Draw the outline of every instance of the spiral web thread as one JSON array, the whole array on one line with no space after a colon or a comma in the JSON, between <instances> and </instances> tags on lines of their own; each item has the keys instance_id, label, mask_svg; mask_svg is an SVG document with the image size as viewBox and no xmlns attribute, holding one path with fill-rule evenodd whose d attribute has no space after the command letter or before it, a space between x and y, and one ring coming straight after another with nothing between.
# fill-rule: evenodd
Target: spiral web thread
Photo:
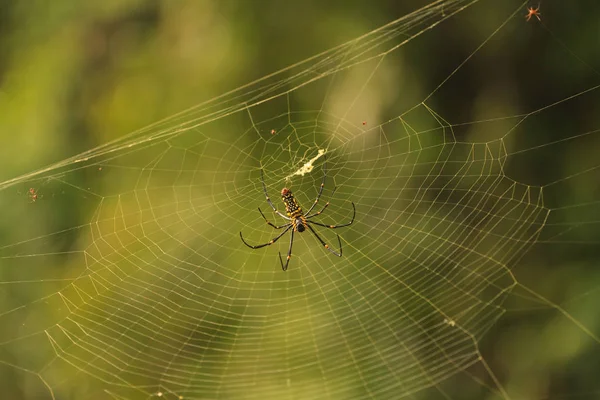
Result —
<instances>
[{"instance_id":1,"label":"spiral web thread","mask_svg":"<svg viewBox=\"0 0 600 400\"><path fill-rule=\"evenodd\" d=\"M44 169L0 184L0 188L43 182L45 192L58 194L36 202L35 218L48 213L65 192L78 195L78 209L91 216L85 224L29 237L0 247L3 287L20 295L21 304L0 310L2 364L27 373L50 398L81 398L101 394L120 399L157 397L172 398L397 398L412 396L476 365L487 365L477 346L483 336L504 313L503 300L519 284L509 269L548 227L559 229L544 240L550 240L571 229L547 223L554 210L543 203L545 187L521 184L504 171L510 158L558 142L514 150L507 143L514 129L491 141L470 142L457 139L456 129L424 101L381 124L362 123L360 111L374 78L395 51L475 1L437 1L384 27L310 59L109 144ZM262 167L268 192L282 212L278 191L290 186L306 210L314 200L327 162L327 177L321 203L332 202L317 220L331 225L347 222L352 214L350 200L356 204L356 221L351 227L333 231L319 227L318 231L333 248L341 235L344 257L332 257L308 232L296 235L289 271L281 272L276 251L287 254L288 235L272 246L253 251L239 242L239 230L253 244L268 242L277 232L264 223L257 209L259 205L271 222L283 223L266 204L259 175ZM353 78L352 95L331 106L336 89ZM509 398L490 370L488 389ZM538 111L505 118L516 127ZM89 188L76 183L81 173L94 177ZM552 184L572 181L596 168L577 172ZM574 141L590 134L570 136ZM485 129L484 121L472 123Z\"/></svg>"}]
</instances>

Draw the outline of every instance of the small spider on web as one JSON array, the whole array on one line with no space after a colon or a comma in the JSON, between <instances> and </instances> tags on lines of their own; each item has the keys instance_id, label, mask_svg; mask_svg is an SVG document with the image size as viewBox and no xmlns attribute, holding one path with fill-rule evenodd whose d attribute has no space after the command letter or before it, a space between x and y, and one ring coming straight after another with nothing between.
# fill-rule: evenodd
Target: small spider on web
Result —
<instances>
[{"instance_id":1,"label":"small spider on web","mask_svg":"<svg viewBox=\"0 0 600 400\"><path fill-rule=\"evenodd\" d=\"M29 199L30 197L31 202L35 202L42 197L38 195L37 190L33 188L29 188L28 193Z\"/></svg>"},{"instance_id":2,"label":"small spider on web","mask_svg":"<svg viewBox=\"0 0 600 400\"><path fill-rule=\"evenodd\" d=\"M528 13L525 15L526 19L526 21L530 21L531 17L535 16L538 20L539 21L541 21L539 9L540 9L540 5L538 3L538 7L534 9L533 7L529 7L527 10Z\"/></svg>"}]
</instances>

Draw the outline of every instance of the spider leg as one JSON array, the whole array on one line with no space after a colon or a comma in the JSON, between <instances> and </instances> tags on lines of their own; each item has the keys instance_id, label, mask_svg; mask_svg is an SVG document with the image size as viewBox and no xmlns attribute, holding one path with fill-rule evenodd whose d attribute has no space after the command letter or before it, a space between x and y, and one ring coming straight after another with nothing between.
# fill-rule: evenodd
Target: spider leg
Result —
<instances>
[{"instance_id":1,"label":"spider leg","mask_svg":"<svg viewBox=\"0 0 600 400\"><path fill-rule=\"evenodd\" d=\"M291 257L293 241L294 237L294 230L291 231L289 250L288 251L285 266L282 260L281 253L279 253L279 257L281 265L283 271L286 271L288 267L289 262Z\"/></svg>"},{"instance_id":2,"label":"spider leg","mask_svg":"<svg viewBox=\"0 0 600 400\"><path fill-rule=\"evenodd\" d=\"M284 231L270 241L264 244L254 246L249 244L243 239L242 232L240 232L240 237L243 243L247 246L253 249L257 249L270 245L274 243L280 238L288 231L292 228L292 227L291 223Z\"/></svg>"},{"instance_id":3,"label":"spider leg","mask_svg":"<svg viewBox=\"0 0 600 400\"><path fill-rule=\"evenodd\" d=\"M265 196L268 203L275 213L276 213L283 218L287 220L291 219L280 212L279 212L273 204L267 192L267 189L264 180L264 174L262 168L261 171L261 179Z\"/></svg>"},{"instance_id":4,"label":"spider leg","mask_svg":"<svg viewBox=\"0 0 600 400\"><path fill-rule=\"evenodd\" d=\"M339 235L336 235L338 240L339 248L339 253L331 249L316 232L310 225L306 225L323 246L333 254L339 257L343 256L342 255L342 248L341 241Z\"/></svg>"},{"instance_id":5,"label":"spider leg","mask_svg":"<svg viewBox=\"0 0 600 400\"><path fill-rule=\"evenodd\" d=\"M326 176L326 161L325 159L323 166L323 177L318 194L315 201L313 203L309 209L305 214L307 215L311 212L318 202L322 194L324 187L325 180Z\"/></svg>"},{"instance_id":6,"label":"spider leg","mask_svg":"<svg viewBox=\"0 0 600 400\"><path fill-rule=\"evenodd\" d=\"M351 221L347 223L339 225L329 225L313 221L309 221L307 220L306 222L320 226L322 226L328 228L334 229L351 225L354 221L356 212L354 203L352 202L351 202L353 209L353 215Z\"/></svg>"},{"instance_id":7,"label":"spider leg","mask_svg":"<svg viewBox=\"0 0 600 400\"><path fill-rule=\"evenodd\" d=\"M264 219L265 219L266 223L276 229L280 229L289 225L289 223L283 224L285 225L277 226L275 225L269 221L267 219L260 208L258 208L259 211Z\"/></svg>"},{"instance_id":8,"label":"spider leg","mask_svg":"<svg viewBox=\"0 0 600 400\"><path fill-rule=\"evenodd\" d=\"M305 218L310 218L319 215L329 206L330 202L328 201L327 201L323 208L319 211L311 215L307 214ZM337 187L334 187L333 191L330 197L333 197L337 189Z\"/></svg>"}]
</instances>

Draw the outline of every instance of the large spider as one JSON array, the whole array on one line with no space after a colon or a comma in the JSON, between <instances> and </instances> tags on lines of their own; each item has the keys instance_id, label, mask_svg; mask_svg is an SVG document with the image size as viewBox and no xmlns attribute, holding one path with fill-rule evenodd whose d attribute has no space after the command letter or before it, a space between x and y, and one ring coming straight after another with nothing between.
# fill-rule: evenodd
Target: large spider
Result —
<instances>
[{"instance_id":1,"label":"large spider","mask_svg":"<svg viewBox=\"0 0 600 400\"><path fill-rule=\"evenodd\" d=\"M312 214L310 213L319 201L323 191L326 175L326 163L323 164L323 179L316 199L307 212L304 213L298 202L293 195L291 190L287 188L283 188L281 192L282 199L285 205L287 216L278 211L272 202L267 192L262 169L261 170L261 179L265 196L268 203L275 213L288 221L285 225L277 226L267 220L259 206L258 210L266 223L276 229L286 228L283 232L268 242L264 244L254 246L247 243L240 232L240 238L245 245L253 249L256 249L271 245L281 238L285 233L291 230L290 243L285 265L282 260L281 253L279 255L282 270L286 272L291 256L294 237L295 232L304 232L306 228L310 231L325 248L338 257L342 257L342 250L341 241L338 234L339 253L331 249L315 231L311 224L333 229L349 226L354 222L356 212L354 203L352 201L353 213L352 220L348 223L340 225L329 225L309 220L312 218L319 215L330 205L328 201L321 210Z\"/></svg>"}]
</instances>

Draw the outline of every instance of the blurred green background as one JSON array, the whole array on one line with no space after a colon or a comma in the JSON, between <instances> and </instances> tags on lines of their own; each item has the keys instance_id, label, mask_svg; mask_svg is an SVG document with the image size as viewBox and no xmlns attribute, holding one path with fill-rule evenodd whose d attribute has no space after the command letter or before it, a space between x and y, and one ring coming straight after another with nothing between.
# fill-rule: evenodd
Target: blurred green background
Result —
<instances>
[{"instance_id":1,"label":"blurred green background","mask_svg":"<svg viewBox=\"0 0 600 400\"><path fill-rule=\"evenodd\" d=\"M524 22L525 8L509 19L522 2L483 0L416 39L386 59L398 68L390 71L391 86L384 80L372 86L386 95L387 105L350 118L378 125L420 103L505 21L509 22L426 103L456 127L457 140L482 142L506 136L510 157L505 171L512 179L535 186L549 185L544 200L552 212L539 243L511 267L517 280L536 294L519 287L505 301L506 314L479 342L484 362L411 397L467 399L502 398L484 365L496 375L513 399L599 399L600 344L591 335L600 336L599 293L600 214L597 167L600 163L600 141L593 131L600 128L599 96L596 90L543 111L543 107L600 84L600 51L599 2L540 1L543 21ZM424 1L365 0L305 1L134 0L77 2L20 1L0 4L0 183L96 147L363 34L428 4ZM17 185L1 186L0 249L42 235L42 242L10 250L0 281L44 282L44 277L58 276L26 257L15 261L14 255L40 254L41 249L64 253L64 266L82 261L69 258L69 250L79 237L93 234L70 229L97 220L98 200L79 189L103 187L121 194L138 184L133 175L122 175L123 187L106 185L92 169L67 176L63 182L21 179ZM49 398L42 384L27 371L41 372L48 349L35 348L37 341L20 343L19 358L9 351L11 344L3 343L0 359L0 386L6 399ZM61 288L61 281L42 285L0 285L0 299L6 311ZM462 123L528 114L538 109L518 127L522 134L512 136L514 120L483 124L481 129L463 128ZM111 393L80 390L62 391L59 398L111 398ZM130 161L139 168L152 159L153 153ZM236 132L223 127L222 140L236 141ZM308 110L319 110L322 104L307 97ZM263 261L278 269L273 251ZM31 186L40 192L34 203L27 192ZM77 381L77 373L72 371L59 380ZM1 329L12 332L18 329L7 322ZM270 117L282 116L282 108L275 108ZM338 221L346 215L338 211L332 214ZM102 205L116 214L119 206ZM259 191L247 195L261 198ZM560 305L564 313L548 304ZM356 85L366 78L360 74ZM241 122L244 131L251 127Z\"/></svg>"}]
</instances>

